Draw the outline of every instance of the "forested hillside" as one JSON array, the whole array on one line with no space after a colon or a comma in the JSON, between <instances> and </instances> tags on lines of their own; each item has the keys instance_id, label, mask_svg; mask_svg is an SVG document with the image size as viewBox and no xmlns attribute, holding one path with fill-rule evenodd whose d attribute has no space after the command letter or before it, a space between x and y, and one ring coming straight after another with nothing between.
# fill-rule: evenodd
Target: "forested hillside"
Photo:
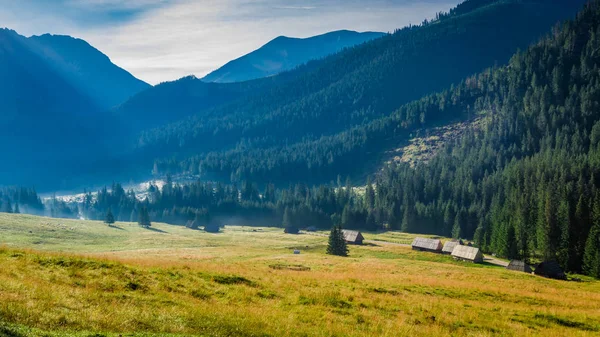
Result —
<instances>
[{"instance_id":1,"label":"forested hillside","mask_svg":"<svg viewBox=\"0 0 600 337\"><path fill-rule=\"evenodd\" d=\"M412 169L403 165L387 171L381 178L379 196L386 194L384 207L395 207L402 220L395 226L407 231L420 231L472 238L485 250L513 258L529 258L537 254L547 259L556 259L569 271L582 271L599 276L600 196L599 192L600 156L600 92L598 66L600 62L600 4L594 1L576 19L553 31L552 35L527 51L514 56L509 65L471 78L448 92L421 100L416 111L427 119L432 115L453 113L457 106L470 106L477 112L483 113L489 121L484 131L471 133L449 146L428 164Z\"/></svg>"},{"instance_id":2,"label":"forested hillside","mask_svg":"<svg viewBox=\"0 0 600 337\"><path fill-rule=\"evenodd\" d=\"M213 108L236 101L244 97L261 92L277 84L282 83L289 79L285 76L281 76L271 79L264 79L239 83L207 83L193 76L188 76L175 81L162 83L147 90L142 91L111 111L110 115L114 117L116 122L122 128L124 136L129 135L136 138L139 132L146 129L159 127L195 114L202 115Z\"/></svg>"},{"instance_id":3,"label":"forested hillside","mask_svg":"<svg viewBox=\"0 0 600 337\"><path fill-rule=\"evenodd\" d=\"M329 153L312 153L308 150L323 136L328 136L360 126L390 114L403 104L429 93L444 89L470 75L496 64L504 64L518 48L524 48L550 30L559 20L570 17L581 8L583 1L477 1L471 0L447 14L440 15L437 20L406 28L384 37L330 57L316 64L313 69L283 84L177 123L145 132L138 142L138 151L161 159L156 162L156 171L201 173L210 178L241 180L245 179L269 181L286 184L290 181L327 182L341 173L335 168L343 166L354 174L362 163L354 161L351 167L335 161L339 153L347 150L345 145ZM361 142L361 136L350 132L344 142ZM382 151L379 147L369 151Z\"/></svg>"},{"instance_id":4,"label":"forested hillside","mask_svg":"<svg viewBox=\"0 0 600 337\"><path fill-rule=\"evenodd\" d=\"M291 70L311 60L316 60L370 40L381 37L384 33L370 32L360 33L352 31L337 31L303 39L280 36L255 51L230 62L201 79L206 82L228 83L246 81L254 79L272 76L282 72Z\"/></svg>"}]
</instances>

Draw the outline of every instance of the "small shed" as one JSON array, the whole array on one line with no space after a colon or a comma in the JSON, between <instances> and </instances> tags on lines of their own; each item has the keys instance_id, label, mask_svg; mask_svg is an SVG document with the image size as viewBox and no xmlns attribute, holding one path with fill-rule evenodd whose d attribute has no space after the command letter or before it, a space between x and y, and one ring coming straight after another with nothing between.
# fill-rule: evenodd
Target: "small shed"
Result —
<instances>
[{"instance_id":1,"label":"small shed","mask_svg":"<svg viewBox=\"0 0 600 337\"><path fill-rule=\"evenodd\" d=\"M554 261L544 261L536 266L534 273L537 275L555 279L563 280L567 279L566 275L560 266L558 262Z\"/></svg>"},{"instance_id":2,"label":"small shed","mask_svg":"<svg viewBox=\"0 0 600 337\"><path fill-rule=\"evenodd\" d=\"M442 252L444 254L450 255L453 251L456 246L464 244L459 240L450 240L445 243L443 247Z\"/></svg>"},{"instance_id":3,"label":"small shed","mask_svg":"<svg viewBox=\"0 0 600 337\"><path fill-rule=\"evenodd\" d=\"M430 239L417 237L413 240L412 244L412 248L413 250L422 251L426 251L439 253L441 252L443 247L441 241L436 239Z\"/></svg>"},{"instance_id":4,"label":"small shed","mask_svg":"<svg viewBox=\"0 0 600 337\"><path fill-rule=\"evenodd\" d=\"M346 242L352 244L362 245L363 243L364 238L362 234L358 231L350 230L342 230L343 235Z\"/></svg>"},{"instance_id":5,"label":"small shed","mask_svg":"<svg viewBox=\"0 0 600 337\"><path fill-rule=\"evenodd\" d=\"M512 260L506 268L506 269L516 271L522 272L529 273L531 274L533 271L531 267L526 263L523 261L516 260Z\"/></svg>"},{"instance_id":6,"label":"small shed","mask_svg":"<svg viewBox=\"0 0 600 337\"><path fill-rule=\"evenodd\" d=\"M477 263L483 263L483 255L479 249L480 248L466 246L462 245L456 245L451 255L456 259L466 261Z\"/></svg>"}]
</instances>

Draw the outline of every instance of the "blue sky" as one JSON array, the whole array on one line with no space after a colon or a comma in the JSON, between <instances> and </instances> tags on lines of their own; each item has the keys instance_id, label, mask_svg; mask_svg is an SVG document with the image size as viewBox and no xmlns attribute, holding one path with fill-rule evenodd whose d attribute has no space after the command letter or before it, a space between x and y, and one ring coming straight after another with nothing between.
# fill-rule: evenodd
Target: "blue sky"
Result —
<instances>
[{"instance_id":1,"label":"blue sky","mask_svg":"<svg viewBox=\"0 0 600 337\"><path fill-rule=\"evenodd\" d=\"M84 39L109 56L111 60L140 78L152 84L175 79L192 74L200 77L229 61L258 48L277 36L307 37L341 29L387 32L411 24L416 24L440 11L447 11L461 0L371 0L367 1L347 0L185 0L0 0L0 24L28 36L46 33L70 35Z\"/></svg>"}]
</instances>

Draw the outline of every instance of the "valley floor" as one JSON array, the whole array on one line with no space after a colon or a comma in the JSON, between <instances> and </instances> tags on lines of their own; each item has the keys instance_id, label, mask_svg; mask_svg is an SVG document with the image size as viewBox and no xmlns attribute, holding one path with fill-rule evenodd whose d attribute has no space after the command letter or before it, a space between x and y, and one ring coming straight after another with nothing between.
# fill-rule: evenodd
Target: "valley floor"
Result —
<instances>
[{"instance_id":1,"label":"valley floor","mask_svg":"<svg viewBox=\"0 0 600 337\"><path fill-rule=\"evenodd\" d=\"M51 219L22 215L0 215L0 336L443 336L514 336L529 335L552 336L591 336L600 334L600 282L582 277L582 282L555 281L512 271L490 264L477 265L453 261L451 257L413 251L402 245L388 243L409 243L414 236L401 233L367 234L368 245L350 247L350 258L325 256L327 237L322 235L284 235L280 229L241 227L227 227L222 233L212 234L156 223L148 230L129 223L118 223L111 228L99 222ZM294 256L293 249L299 249L302 253Z\"/></svg>"}]
</instances>

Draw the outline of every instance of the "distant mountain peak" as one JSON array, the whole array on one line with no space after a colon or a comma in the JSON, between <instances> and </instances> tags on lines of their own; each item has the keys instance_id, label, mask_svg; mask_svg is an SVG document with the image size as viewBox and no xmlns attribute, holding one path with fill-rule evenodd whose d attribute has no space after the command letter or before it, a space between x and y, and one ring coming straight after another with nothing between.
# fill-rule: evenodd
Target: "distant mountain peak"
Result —
<instances>
[{"instance_id":1,"label":"distant mountain peak","mask_svg":"<svg viewBox=\"0 0 600 337\"><path fill-rule=\"evenodd\" d=\"M206 82L217 82L222 83L239 82L272 76L295 68L309 61L322 58L342 50L374 39L385 35L384 33L372 32L361 33L348 30L340 30L306 38L299 38L283 36L278 36L255 51L230 62L202 79Z\"/></svg>"},{"instance_id":2,"label":"distant mountain peak","mask_svg":"<svg viewBox=\"0 0 600 337\"><path fill-rule=\"evenodd\" d=\"M32 36L27 40L34 46L35 51L57 71L67 78L84 94L92 98L100 107L107 109L120 104L137 93L150 87L150 85L136 78L128 72L112 63L109 57L82 39L66 35L43 34L38 36Z\"/></svg>"}]
</instances>

